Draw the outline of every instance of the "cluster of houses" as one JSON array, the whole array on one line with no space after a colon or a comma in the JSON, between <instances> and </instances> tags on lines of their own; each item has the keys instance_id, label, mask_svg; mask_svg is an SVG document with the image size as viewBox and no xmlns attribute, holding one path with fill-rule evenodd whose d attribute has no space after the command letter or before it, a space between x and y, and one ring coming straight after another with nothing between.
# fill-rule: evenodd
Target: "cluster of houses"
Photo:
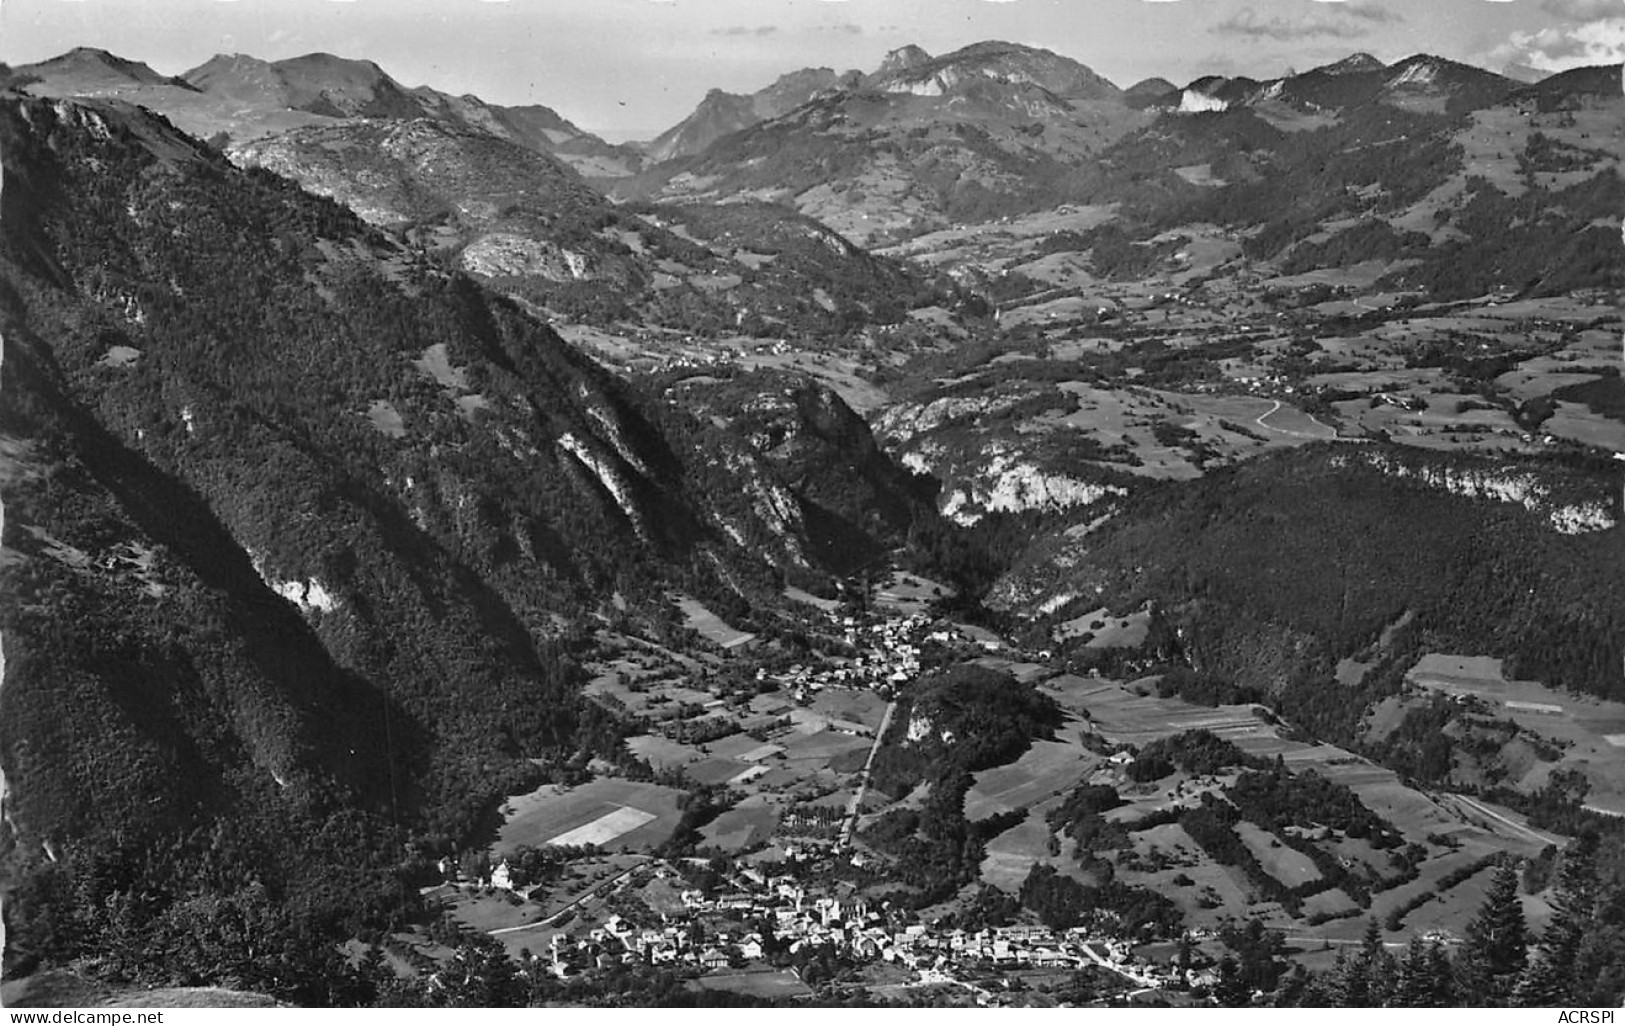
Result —
<instances>
[{"instance_id":1,"label":"cluster of houses","mask_svg":"<svg viewBox=\"0 0 1625 1026\"><path fill-rule=\"evenodd\" d=\"M1060 931L1037 925L1016 925L970 930L904 922L860 896L814 895L791 875L768 876L757 868L745 868L732 878L733 890L709 896L693 888L680 892L683 910L662 916L660 925L637 925L617 914L591 929L553 935L548 953L553 973L563 977L582 970L609 968L617 964L685 965L708 971L760 961L782 951L793 959L806 948L820 949L856 963L886 961L918 972L923 980L953 981L955 974L1026 968L1082 968L1093 965L1112 970L1140 988L1159 988L1175 980L1175 970L1138 963L1124 941L1106 938L1082 927ZM671 870L659 865L654 875L671 878Z\"/></svg>"},{"instance_id":2,"label":"cluster of houses","mask_svg":"<svg viewBox=\"0 0 1625 1026\"><path fill-rule=\"evenodd\" d=\"M918 613L903 617L888 617L866 622L849 615L837 619L844 641L859 652L852 659L820 666L795 665L783 674L771 675L765 670L758 670L758 680L765 680L772 676L799 701L808 701L812 694L829 687L870 689L888 697L896 688L920 675L922 649L927 643L950 644L967 641L956 628L933 623L931 617ZM992 651L998 647L986 642L975 642Z\"/></svg>"}]
</instances>

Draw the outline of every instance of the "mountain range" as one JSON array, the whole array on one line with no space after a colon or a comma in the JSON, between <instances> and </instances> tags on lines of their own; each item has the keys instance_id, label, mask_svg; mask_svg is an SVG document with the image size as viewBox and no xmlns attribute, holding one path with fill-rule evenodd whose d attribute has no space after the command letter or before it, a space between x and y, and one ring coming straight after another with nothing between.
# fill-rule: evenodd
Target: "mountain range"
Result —
<instances>
[{"instance_id":1,"label":"mountain range","mask_svg":"<svg viewBox=\"0 0 1625 1026\"><path fill-rule=\"evenodd\" d=\"M720 892L733 869L687 856L763 850L754 816L795 818L827 840L850 811L855 856L806 871L869 892L911 913L956 901L953 914L1007 920L1044 902L1037 885L986 886L989 844L1035 830L1058 890L1180 915L1157 889L1113 879L1162 872L1134 829L1192 838L1177 866L1223 875L1220 791L1139 826L1114 821L1113 862L1094 858L1088 792L1065 802L1081 819L1062 856L1050 828L1069 788L1167 738L1108 744L1079 695L1149 717L1175 695L1330 771L1387 758L1430 786L1491 787L1512 770L1482 737L1519 736L1517 785L1493 796L1553 823L1588 822L1576 798L1542 808L1560 764L1584 785L1615 786L1605 750L1545 750L1472 702L1417 697L1405 675L1427 653L1480 653L1585 701L1625 700L1613 442L1625 400L1608 363L1617 347L1620 67L1578 69L1531 84L1427 55L1386 65L1365 53L1278 80L1157 78L1122 89L1068 57L1028 45L893 50L874 72L792 71L758 93L711 92L691 117L642 147L610 146L543 106L505 107L400 84L373 62L219 56L177 78L85 48L27 68L0 69L0 762L4 767L7 976L42 968L131 985L226 984L316 1006L380 1001L396 953L424 1001L483 949L439 911L478 890L447 885L446 861L488 845L508 798L634 781L670 799L660 816L617 803L608 816L650 815L682 885ZM1431 818L1380 832L1369 881L1327 853L1326 876L1274 890L1348 920L1460 843ZM1047 793L985 799L1005 771L1027 755L1080 769ZM1185 910L1285 915L1244 888ZM808 683L826 671L875 685L834 705ZM1395 809L1433 800L1381 771ZM1455 762L1435 744L1443 723L1471 741ZM556 848L585 818L537 835Z\"/></svg>"}]
</instances>

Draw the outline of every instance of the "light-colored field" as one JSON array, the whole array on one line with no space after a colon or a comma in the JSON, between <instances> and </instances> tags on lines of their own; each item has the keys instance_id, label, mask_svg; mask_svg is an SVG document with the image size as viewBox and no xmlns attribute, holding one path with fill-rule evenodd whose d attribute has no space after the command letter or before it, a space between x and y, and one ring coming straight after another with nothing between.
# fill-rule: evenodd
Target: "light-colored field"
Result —
<instances>
[{"instance_id":1,"label":"light-colored field","mask_svg":"<svg viewBox=\"0 0 1625 1026\"><path fill-rule=\"evenodd\" d=\"M652 767L658 770L681 767L700 760L704 756L693 746L679 743L657 735L645 734L630 738L627 743L630 750L636 755L648 761Z\"/></svg>"},{"instance_id":2,"label":"light-colored field","mask_svg":"<svg viewBox=\"0 0 1625 1026\"><path fill-rule=\"evenodd\" d=\"M1625 451L1625 423L1605 418L1592 412L1581 404L1559 401L1556 413L1541 425L1541 432L1601 449L1617 452Z\"/></svg>"},{"instance_id":3,"label":"light-colored field","mask_svg":"<svg viewBox=\"0 0 1625 1026\"><path fill-rule=\"evenodd\" d=\"M468 388L466 373L462 368L455 367L451 362L446 343L435 343L424 350L418 359L413 361L419 371L444 388L456 390L464 390Z\"/></svg>"},{"instance_id":4,"label":"light-colored field","mask_svg":"<svg viewBox=\"0 0 1625 1026\"><path fill-rule=\"evenodd\" d=\"M1423 657L1407 676L1411 682L1428 689L1478 697L1496 706L1496 714L1510 719L1526 730L1552 741L1563 750L1558 762L1537 764L1524 778L1511 782L1524 790L1538 789L1555 768L1574 768L1583 772L1591 786L1586 802L1605 812L1625 811L1625 750L1610 739L1625 731L1625 703L1607 701L1586 695L1555 690L1537 682L1505 680L1499 659L1432 653Z\"/></svg>"},{"instance_id":5,"label":"light-colored field","mask_svg":"<svg viewBox=\"0 0 1625 1026\"><path fill-rule=\"evenodd\" d=\"M1139 696L1129 687L1118 684L1091 693L1081 702L1091 715L1091 721L1097 730L1115 743L1143 744L1158 737L1193 729L1205 729L1234 741L1261 733L1273 736L1273 729L1266 727L1252 711L1252 707L1243 705L1222 705L1215 708L1195 705L1176 698L1158 699L1152 686L1146 685L1147 695Z\"/></svg>"},{"instance_id":6,"label":"light-colored field","mask_svg":"<svg viewBox=\"0 0 1625 1026\"><path fill-rule=\"evenodd\" d=\"M706 844L731 852L736 852L764 842L771 836L779 822L780 812L777 807L761 803L757 798L757 804L739 806L723 813L701 830Z\"/></svg>"},{"instance_id":7,"label":"light-colored field","mask_svg":"<svg viewBox=\"0 0 1625 1026\"><path fill-rule=\"evenodd\" d=\"M784 594L787 598L813 606L825 612L832 612L839 607L839 600L822 598L794 586L785 588Z\"/></svg>"},{"instance_id":8,"label":"light-colored field","mask_svg":"<svg viewBox=\"0 0 1625 1026\"><path fill-rule=\"evenodd\" d=\"M877 585L874 596L875 605L906 616L925 612L933 601L943 597L951 597L955 591L951 586L907 571L893 571L888 577Z\"/></svg>"},{"instance_id":9,"label":"light-colored field","mask_svg":"<svg viewBox=\"0 0 1625 1026\"><path fill-rule=\"evenodd\" d=\"M1235 831L1267 873L1288 887L1295 887L1301 884L1321 879L1321 874L1311 859L1302 853L1286 845L1267 831L1250 822L1243 821L1236 824Z\"/></svg>"},{"instance_id":10,"label":"light-colored field","mask_svg":"<svg viewBox=\"0 0 1625 1026\"><path fill-rule=\"evenodd\" d=\"M658 818L658 814L624 806L605 814L590 822L549 839L546 844L557 846L575 846L590 845L605 846L631 832Z\"/></svg>"},{"instance_id":11,"label":"light-colored field","mask_svg":"<svg viewBox=\"0 0 1625 1026\"><path fill-rule=\"evenodd\" d=\"M611 843L619 849L638 850L656 846L670 837L681 817L677 804L681 791L657 785L603 777L573 789L549 784L529 794L510 798L501 809L504 819L492 854L497 857L523 845L538 846L568 843ZM588 837L608 834L612 830L618 831L605 841L559 840L573 836Z\"/></svg>"},{"instance_id":12,"label":"light-colored field","mask_svg":"<svg viewBox=\"0 0 1625 1026\"><path fill-rule=\"evenodd\" d=\"M865 690L831 688L818 692L809 708L812 712L826 717L832 721L858 724L872 731L877 728L884 717L887 701L875 693Z\"/></svg>"},{"instance_id":13,"label":"light-colored field","mask_svg":"<svg viewBox=\"0 0 1625 1026\"><path fill-rule=\"evenodd\" d=\"M695 980L693 985L699 990L736 993L764 998L798 998L810 995L812 991L792 970L759 970L738 972L732 971L712 973Z\"/></svg>"},{"instance_id":14,"label":"light-colored field","mask_svg":"<svg viewBox=\"0 0 1625 1026\"><path fill-rule=\"evenodd\" d=\"M1293 406L1277 401L1273 409L1255 419L1254 423L1267 431L1307 440L1325 440L1337 437L1337 431Z\"/></svg>"},{"instance_id":15,"label":"light-colored field","mask_svg":"<svg viewBox=\"0 0 1625 1026\"><path fill-rule=\"evenodd\" d=\"M501 892L486 895L450 887L445 887L431 894L441 896L447 903L454 918L476 931L484 933L500 929L507 929L540 921L546 916L541 906L522 900L516 903L507 893Z\"/></svg>"},{"instance_id":16,"label":"light-colored field","mask_svg":"<svg viewBox=\"0 0 1625 1026\"><path fill-rule=\"evenodd\" d=\"M710 641L725 649L733 649L754 639L755 635L735 629L690 595L676 595L673 600L685 618L685 625Z\"/></svg>"},{"instance_id":17,"label":"light-colored field","mask_svg":"<svg viewBox=\"0 0 1625 1026\"><path fill-rule=\"evenodd\" d=\"M884 406L889 400L890 396L859 373L859 365L854 361L832 355L792 352L784 354L751 354L740 357L737 362L743 369L786 369L807 373L832 389L853 409L862 415Z\"/></svg>"},{"instance_id":18,"label":"light-colored field","mask_svg":"<svg viewBox=\"0 0 1625 1026\"><path fill-rule=\"evenodd\" d=\"M1085 647L1091 648L1124 647L1134 648L1143 643L1148 632L1150 617L1147 612L1136 612L1124 617L1113 617L1107 609L1101 608L1056 625L1055 634L1058 640L1082 636L1086 634L1091 636Z\"/></svg>"},{"instance_id":19,"label":"light-colored field","mask_svg":"<svg viewBox=\"0 0 1625 1026\"><path fill-rule=\"evenodd\" d=\"M1086 879L1070 854L1073 845L1070 839L1053 855L1049 855L1051 832L1045 820L1046 810L1055 803L1047 803L1031 810L1026 820L987 842L985 846L985 856L980 868L981 880L1010 894L1017 892L1035 864L1051 865L1060 873L1081 880Z\"/></svg>"},{"instance_id":20,"label":"light-colored field","mask_svg":"<svg viewBox=\"0 0 1625 1026\"><path fill-rule=\"evenodd\" d=\"M1303 911L1306 917L1318 915L1328 917L1359 909L1358 903L1341 889L1333 888L1308 897L1304 900Z\"/></svg>"},{"instance_id":21,"label":"light-colored field","mask_svg":"<svg viewBox=\"0 0 1625 1026\"><path fill-rule=\"evenodd\" d=\"M812 760L822 763L845 752L869 749L873 740L826 730L810 734L790 737L784 740L786 759L792 761Z\"/></svg>"},{"instance_id":22,"label":"light-colored field","mask_svg":"<svg viewBox=\"0 0 1625 1026\"><path fill-rule=\"evenodd\" d=\"M1025 806L1029 807L1070 789L1090 774L1101 762L1100 757L1089 751L1076 741L1078 724L1074 722L1058 731L1058 736L1074 739L1063 741L1037 741L1014 763L977 772L965 799L965 817L973 821Z\"/></svg>"},{"instance_id":23,"label":"light-colored field","mask_svg":"<svg viewBox=\"0 0 1625 1026\"><path fill-rule=\"evenodd\" d=\"M1179 906L1189 928L1211 928L1227 918L1235 917L1253 910L1248 891L1238 874L1199 854L1200 849L1179 826L1171 825L1146 832L1142 837L1155 836L1157 846L1166 851L1188 852L1194 860L1194 864L1148 872L1126 869L1119 871L1118 878L1125 883L1147 887L1167 897ZM1189 884L1175 883L1176 878L1191 880ZM1285 925L1271 921L1272 926Z\"/></svg>"},{"instance_id":24,"label":"light-colored field","mask_svg":"<svg viewBox=\"0 0 1625 1026\"><path fill-rule=\"evenodd\" d=\"M751 765L736 760L719 758L709 758L686 767L685 772L688 777L699 784L710 786L727 783L749 769Z\"/></svg>"}]
</instances>

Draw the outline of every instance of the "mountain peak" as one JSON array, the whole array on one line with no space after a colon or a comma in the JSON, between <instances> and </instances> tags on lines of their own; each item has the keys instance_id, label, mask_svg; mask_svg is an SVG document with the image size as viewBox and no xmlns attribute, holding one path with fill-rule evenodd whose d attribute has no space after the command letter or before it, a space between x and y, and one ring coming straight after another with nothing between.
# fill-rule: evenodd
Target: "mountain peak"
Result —
<instances>
[{"instance_id":1,"label":"mountain peak","mask_svg":"<svg viewBox=\"0 0 1625 1026\"><path fill-rule=\"evenodd\" d=\"M1357 52L1335 63L1315 69L1325 74L1336 75L1356 74L1384 70L1387 66L1375 57L1366 52Z\"/></svg>"},{"instance_id":2,"label":"mountain peak","mask_svg":"<svg viewBox=\"0 0 1625 1026\"><path fill-rule=\"evenodd\" d=\"M86 90L122 85L148 85L173 84L171 80L160 74L144 63L123 58L104 49L89 47L77 47L54 58L17 70L24 70L44 78L55 77L72 78L75 84Z\"/></svg>"},{"instance_id":3,"label":"mountain peak","mask_svg":"<svg viewBox=\"0 0 1625 1026\"><path fill-rule=\"evenodd\" d=\"M872 77L878 80L919 66L929 62L933 59L931 54L917 45L909 44L887 53L874 73Z\"/></svg>"},{"instance_id":4,"label":"mountain peak","mask_svg":"<svg viewBox=\"0 0 1625 1026\"><path fill-rule=\"evenodd\" d=\"M1136 96L1161 96L1178 91L1178 87L1167 79L1160 77L1152 77L1140 81L1132 85L1125 90L1125 95Z\"/></svg>"},{"instance_id":5,"label":"mountain peak","mask_svg":"<svg viewBox=\"0 0 1625 1026\"><path fill-rule=\"evenodd\" d=\"M1122 93L1117 87L1081 63L1046 49L997 39L974 43L895 73L885 85L886 91L915 93L921 95L942 95L953 92L970 79L988 80L1011 85L1033 85L1060 96L1072 99L1117 99Z\"/></svg>"}]
</instances>

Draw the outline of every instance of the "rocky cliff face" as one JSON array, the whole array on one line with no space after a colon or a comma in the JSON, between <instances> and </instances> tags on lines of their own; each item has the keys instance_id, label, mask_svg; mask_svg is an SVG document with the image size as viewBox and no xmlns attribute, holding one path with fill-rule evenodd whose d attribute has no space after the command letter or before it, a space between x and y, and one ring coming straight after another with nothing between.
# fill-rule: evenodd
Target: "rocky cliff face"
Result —
<instances>
[{"instance_id":1,"label":"rocky cliff face","mask_svg":"<svg viewBox=\"0 0 1625 1026\"><path fill-rule=\"evenodd\" d=\"M785 483L808 533L810 551L829 565L846 569L858 567L905 543L912 525L935 514L929 503L929 485L895 463L879 448L866 423L829 388L795 374L761 371L718 379L712 378L679 380L667 389L667 394L702 418L713 420L747 442Z\"/></svg>"},{"instance_id":2,"label":"rocky cliff face","mask_svg":"<svg viewBox=\"0 0 1625 1026\"><path fill-rule=\"evenodd\" d=\"M1576 534L1613 529L1617 524L1613 500L1600 498L1578 501L1565 501L1556 497L1554 486L1535 473L1512 466L1436 466L1404 460L1385 452L1363 452L1340 458L1339 465L1362 464L1391 477L1413 481L1454 495L1517 505L1541 517L1552 529L1564 534Z\"/></svg>"}]
</instances>

